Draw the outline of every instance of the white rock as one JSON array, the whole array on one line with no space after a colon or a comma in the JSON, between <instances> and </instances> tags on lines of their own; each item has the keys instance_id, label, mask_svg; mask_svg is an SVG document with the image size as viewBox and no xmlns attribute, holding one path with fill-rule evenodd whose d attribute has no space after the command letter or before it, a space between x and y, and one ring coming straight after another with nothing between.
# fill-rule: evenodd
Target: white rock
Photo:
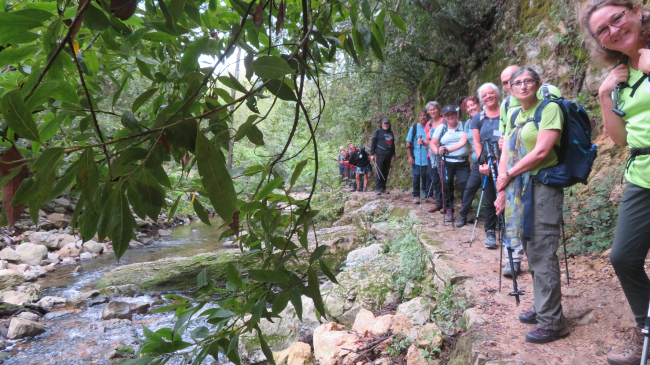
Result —
<instances>
[{"instance_id":1,"label":"white rock","mask_svg":"<svg viewBox=\"0 0 650 365\"><path fill-rule=\"evenodd\" d=\"M3 302L9 303L17 305L23 306L31 303L31 298L28 294L16 291L6 291L1 293Z\"/></svg>"},{"instance_id":2,"label":"white rock","mask_svg":"<svg viewBox=\"0 0 650 365\"><path fill-rule=\"evenodd\" d=\"M409 301L399 305L396 312L397 315L403 315L407 317L414 325L422 325L430 319L431 311L431 305L427 301L421 297L416 297Z\"/></svg>"},{"instance_id":3,"label":"white rock","mask_svg":"<svg viewBox=\"0 0 650 365\"><path fill-rule=\"evenodd\" d=\"M171 229L160 229L159 231L158 229L158 234L161 236L173 236L173 233Z\"/></svg>"},{"instance_id":4,"label":"white rock","mask_svg":"<svg viewBox=\"0 0 650 365\"><path fill-rule=\"evenodd\" d=\"M358 265L366 261L371 260L377 257L384 252L384 245L376 243L366 247L354 250L348 253L346 261L346 266L350 267Z\"/></svg>"},{"instance_id":5,"label":"white rock","mask_svg":"<svg viewBox=\"0 0 650 365\"><path fill-rule=\"evenodd\" d=\"M66 299L61 297L47 296L46 296L36 303L36 305L47 310L52 310L52 309L64 307L66 303Z\"/></svg>"},{"instance_id":6,"label":"white rock","mask_svg":"<svg viewBox=\"0 0 650 365\"><path fill-rule=\"evenodd\" d=\"M31 234L30 234L29 238L30 242L35 243L33 244L43 245L51 249L60 249L60 242L57 234L52 233L48 232L36 232Z\"/></svg>"},{"instance_id":7,"label":"white rock","mask_svg":"<svg viewBox=\"0 0 650 365\"><path fill-rule=\"evenodd\" d=\"M8 262L4 260L0 260L0 270L8 269L7 268L8 264Z\"/></svg>"},{"instance_id":8,"label":"white rock","mask_svg":"<svg viewBox=\"0 0 650 365\"><path fill-rule=\"evenodd\" d=\"M0 259L3 260L10 262L16 262L20 261L20 257L18 256L14 250L9 247L6 247L0 251Z\"/></svg>"},{"instance_id":9,"label":"white rock","mask_svg":"<svg viewBox=\"0 0 650 365\"><path fill-rule=\"evenodd\" d=\"M29 337L35 336L44 332L45 332L45 326L39 323L22 318L18 317L12 317L7 334L7 338L14 340Z\"/></svg>"},{"instance_id":10,"label":"white rock","mask_svg":"<svg viewBox=\"0 0 650 365\"><path fill-rule=\"evenodd\" d=\"M91 253L102 253L103 249L102 245L95 241L91 240L84 242L83 245L84 249Z\"/></svg>"},{"instance_id":11,"label":"white rock","mask_svg":"<svg viewBox=\"0 0 650 365\"><path fill-rule=\"evenodd\" d=\"M22 311L19 315L18 313L18 317L26 319L32 321L38 321L40 317L38 314L32 312L28 312L27 311L23 312Z\"/></svg>"},{"instance_id":12,"label":"white rock","mask_svg":"<svg viewBox=\"0 0 650 365\"><path fill-rule=\"evenodd\" d=\"M47 247L29 242L24 242L18 246L16 250L16 254L20 257L20 261L27 264L32 265L38 265L43 260L47 258Z\"/></svg>"},{"instance_id":13,"label":"white rock","mask_svg":"<svg viewBox=\"0 0 650 365\"><path fill-rule=\"evenodd\" d=\"M4 288L16 286L22 284L25 280L22 274L16 270L10 269L6 269L4 270L0 270L0 289L4 289Z\"/></svg>"},{"instance_id":14,"label":"white rock","mask_svg":"<svg viewBox=\"0 0 650 365\"><path fill-rule=\"evenodd\" d=\"M59 263L60 259L59 255L57 253L53 253L49 252L47 258L47 260L51 263Z\"/></svg>"},{"instance_id":15,"label":"white rock","mask_svg":"<svg viewBox=\"0 0 650 365\"><path fill-rule=\"evenodd\" d=\"M79 255L79 258L82 260L88 260L93 259L93 257L92 253L88 252L84 252Z\"/></svg>"},{"instance_id":16,"label":"white rock","mask_svg":"<svg viewBox=\"0 0 650 365\"><path fill-rule=\"evenodd\" d=\"M75 257L79 256L80 252L80 251L76 246L76 244L71 242L67 244L58 251L56 252L59 256L60 258L64 259L70 257Z\"/></svg>"},{"instance_id":17,"label":"white rock","mask_svg":"<svg viewBox=\"0 0 650 365\"><path fill-rule=\"evenodd\" d=\"M76 262L74 258L70 257L66 257L62 259L61 263L64 264L74 264Z\"/></svg>"}]
</instances>

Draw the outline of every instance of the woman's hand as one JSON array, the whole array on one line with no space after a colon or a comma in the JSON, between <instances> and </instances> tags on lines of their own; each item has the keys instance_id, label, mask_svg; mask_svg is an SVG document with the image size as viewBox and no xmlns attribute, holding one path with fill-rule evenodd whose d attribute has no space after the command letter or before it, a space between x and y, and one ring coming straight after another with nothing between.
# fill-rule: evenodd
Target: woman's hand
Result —
<instances>
[{"instance_id":1,"label":"woman's hand","mask_svg":"<svg viewBox=\"0 0 650 365\"><path fill-rule=\"evenodd\" d=\"M505 191L505 189L510 182L512 180L505 174L501 174L497 179L497 191Z\"/></svg>"},{"instance_id":2,"label":"woman's hand","mask_svg":"<svg viewBox=\"0 0 650 365\"><path fill-rule=\"evenodd\" d=\"M375 155L371 155L370 158L371 161L374 161L375 157Z\"/></svg>"},{"instance_id":3,"label":"woman's hand","mask_svg":"<svg viewBox=\"0 0 650 365\"><path fill-rule=\"evenodd\" d=\"M479 171L481 174L489 176L490 174L490 169L488 165L489 164L483 164L479 166Z\"/></svg>"},{"instance_id":4,"label":"woman's hand","mask_svg":"<svg viewBox=\"0 0 650 365\"><path fill-rule=\"evenodd\" d=\"M639 50L640 57L638 66L639 70L646 74L650 73L650 49L648 49L644 48Z\"/></svg>"},{"instance_id":5,"label":"woman's hand","mask_svg":"<svg viewBox=\"0 0 650 365\"><path fill-rule=\"evenodd\" d=\"M600 98L606 97L610 98L613 91L615 87L619 84L628 80L629 76L629 71L627 65L621 64L613 69L605 79L598 90ZM650 59L649 59L645 61L650 64ZM650 54L645 57L650 58ZM640 50L640 52L644 50ZM640 63L641 66L641 60Z\"/></svg>"},{"instance_id":6,"label":"woman's hand","mask_svg":"<svg viewBox=\"0 0 650 365\"><path fill-rule=\"evenodd\" d=\"M506 199L505 191L501 191L498 195L496 200L495 201L496 214L497 216L501 214L505 209L505 205Z\"/></svg>"},{"instance_id":7,"label":"woman's hand","mask_svg":"<svg viewBox=\"0 0 650 365\"><path fill-rule=\"evenodd\" d=\"M503 150L503 146L505 137L503 134L498 141L499 148L502 152Z\"/></svg>"},{"instance_id":8,"label":"woman's hand","mask_svg":"<svg viewBox=\"0 0 650 365\"><path fill-rule=\"evenodd\" d=\"M445 155L446 154L449 152L447 148L445 146L441 146L439 149L439 154Z\"/></svg>"}]
</instances>

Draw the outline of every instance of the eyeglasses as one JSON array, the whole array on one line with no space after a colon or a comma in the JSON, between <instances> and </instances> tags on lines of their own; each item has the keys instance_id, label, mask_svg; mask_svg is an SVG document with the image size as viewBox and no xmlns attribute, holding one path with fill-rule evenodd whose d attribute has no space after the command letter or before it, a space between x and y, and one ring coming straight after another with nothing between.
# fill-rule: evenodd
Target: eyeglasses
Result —
<instances>
[{"instance_id":1,"label":"eyeglasses","mask_svg":"<svg viewBox=\"0 0 650 365\"><path fill-rule=\"evenodd\" d=\"M530 86L533 85L536 81L537 80L530 79L526 79L522 81L516 81L512 83L511 82L511 87L518 88L520 88L524 83L526 86Z\"/></svg>"},{"instance_id":2,"label":"eyeglasses","mask_svg":"<svg viewBox=\"0 0 650 365\"><path fill-rule=\"evenodd\" d=\"M626 10L622 12L617 14L612 17L610 22L605 25L598 28L596 30L592 35L597 38L601 41L607 38L610 34L610 27L620 28L622 26L627 22Z\"/></svg>"}]
</instances>

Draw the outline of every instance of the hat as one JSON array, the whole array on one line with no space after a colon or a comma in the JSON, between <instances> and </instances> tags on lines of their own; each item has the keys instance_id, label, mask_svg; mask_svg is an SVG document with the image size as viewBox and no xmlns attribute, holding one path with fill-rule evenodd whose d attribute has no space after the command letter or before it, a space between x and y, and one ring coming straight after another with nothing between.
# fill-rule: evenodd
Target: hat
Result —
<instances>
[{"instance_id":1,"label":"hat","mask_svg":"<svg viewBox=\"0 0 650 365\"><path fill-rule=\"evenodd\" d=\"M383 118L380 123L381 124L382 124L386 123L391 124L391 123L390 119L386 118Z\"/></svg>"},{"instance_id":2,"label":"hat","mask_svg":"<svg viewBox=\"0 0 650 365\"><path fill-rule=\"evenodd\" d=\"M458 108L452 105L448 105L443 108L443 116L447 114L448 113L452 112L456 113L458 112Z\"/></svg>"}]
</instances>

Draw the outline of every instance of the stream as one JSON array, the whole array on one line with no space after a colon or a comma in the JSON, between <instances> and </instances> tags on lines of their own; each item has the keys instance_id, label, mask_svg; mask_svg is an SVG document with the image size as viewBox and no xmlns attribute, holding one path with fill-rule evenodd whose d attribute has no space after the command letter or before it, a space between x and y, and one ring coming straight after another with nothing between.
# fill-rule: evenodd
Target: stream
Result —
<instances>
[{"instance_id":1,"label":"stream","mask_svg":"<svg viewBox=\"0 0 650 365\"><path fill-rule=\"evenodd\" d=\"M173 327L174 319L173 312L153 314L133 314L132 325L108 329L101 317L103 303L92 307L80 309L63 308L52 313L61 314L55 318L48 317L40 320L46 325L47 331L39 336L25 340L7 341L7 347L0 353L5 359L3 364L9 365L28 364L79 365L84 364L117 364L122 359L109 360L122 355L115 355L116 348L123 347L139 348L136 339L143 337L142 324L154 331L164 327ZM42 296L55 296L68 298L93 289L93 285L106 272L118 266L167 258L192 256L222 249L222 242L217 241L222 231L218 228L222 221L214 220L211 227L197 221L173 230L173 237L163 237L148 246L127 250L118 263L113 253L101 255L93 260L82 260L73 265L62 265L37 282L42 287ZM113 297L110 301L141 302L160 305L163 299L166 306L170 302L158 293L147 293L136 297ZM196 322L191 325L183 337L184 341L192 342L189 335L192 329L205 323ZM209 357L202 364L214 364L213 358ZM180 295L190 294L175 292Z\"/></svg>"}]
</instances>

